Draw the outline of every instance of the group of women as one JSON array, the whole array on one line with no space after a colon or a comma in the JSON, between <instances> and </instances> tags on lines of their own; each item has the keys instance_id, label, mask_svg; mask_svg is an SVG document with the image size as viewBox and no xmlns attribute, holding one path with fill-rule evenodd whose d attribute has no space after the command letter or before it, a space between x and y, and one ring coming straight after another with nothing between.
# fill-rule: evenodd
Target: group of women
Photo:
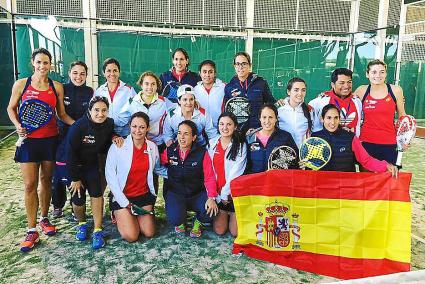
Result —
<instances>
[{"instance_id":1,"label":"group of women","mask_svg":"<svg viewBox=\"0 0 425 284\"><path fill-rule=\"evenodd\" d=\"M109 58L104 61L103 72L107 82L94 91L86 85L87 67L82 61L72 62L69 72L70 82L64 86L48 78L52 58L48 50L41 48L33 51L31 60L34 70L33 76L15 82L7 111L20 136L27 138L16 150L15 161L20 163L25 187L25 201L28 229L25 239L21 244L21 251L29 251L40 241L36 227L39 204L41 209L39 225L43 233L54 236L56 229L48 220L48 210L51 200L51 187L53 191L54 216L60 217L66 200L66 189L70 190L73 213L78 221L75 239L83 241L89 237L85 208L85 194L89 192L94 223L91 246L97 250L105 245L102 224L104 203L105 177L110 190L110 207L114 221L122 238L130 242L136 241L141 234L147 237L155 236L154 207L158 192L158 176L164 176L163 191L167 217L177 234L185 234L187 230L187 210L196 211L189 233L191 237L201 237L203 224L212 222L216 234L224 234L229 230L233 236L237 236L237 226L230 186L231 181L241 175L266 171L268 157L275 147L286 145L297 151L302 142L311 135L325 138L339 154L333 156L325 170L354 171L356 160L370 171L396 173L394 114L405 115L401 88L385 83L386 65L378 59L369 63L366 74L372 84L359 87L355 93L363 101L364 123L360 135L340 125L342 108L330 102L321 109L322 130L313 132L314 119L312 107L304 102L307 86L302 78L293 78L288 82L286 97L277 101L273 96L266 80L253 72L250 56L244 52L238 52L232 59L236 74L227 85L217 78L216 64L208 59L199 64L199 75L189 70L189 55L183 48L177 48L172 55L173 67L159 77L151 71L143 73L137 83L142 90L138 93L130 86L120 80L121 67L117 59ZM53 119L46 125L29 133L22 127L18 113L19 103L30 99L38 99L51 105L60 120ZM246 96L250 102L252 111L247 123L240 127L235 115L222 109L225 102L235 96ZM348 77L341 100L354 98L351 89L351 73L332 74L332 92L338 96L338 79ZM298 160L288 167L295 170L303 167L303 162ZM40 182L39 197L36 190Z\"/></svg>"}]
</instances>

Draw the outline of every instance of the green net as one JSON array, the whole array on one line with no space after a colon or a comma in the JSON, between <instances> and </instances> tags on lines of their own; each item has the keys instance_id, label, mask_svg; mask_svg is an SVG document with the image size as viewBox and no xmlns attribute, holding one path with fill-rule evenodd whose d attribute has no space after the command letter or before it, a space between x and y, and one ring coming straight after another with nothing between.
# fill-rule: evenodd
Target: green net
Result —
<instances>
[{"instance_id":1,"label":"green net","mask_svg":"<svg viewBox=\"0 0 425 284\"><path fill-rule=\"evenodd\" d=\"M102 71L102 63L106 58L111 57L118 59L121 66L121 80L132 85L134 85L141 73L150 69L158 75L170 69L172 64L171 59L172 51L178 47L183 47L188 51L190 58L190 70L197 72L199 63L207 59L214 60L217 66L218 77L225 81L230 79L234 74L234 70L232 64L232 60L235 52L244 49L244 40L237 38L199 37L175 37L109 32L101 32L98 36L98 43L99 73ZM101 76L99 83L104 83L105 79Z\"/></svg>"},{"instance_id":2,"label":"green net","mask_svg":"<svg viewBox=\"0 0 425 284\"><path fill-rule=\"evenodd\" d=\"M2 75L0 78L0 90L1 94L0 99L0 104L1 108L0 115L0 125L2 126L11 124L8 117L6 110L9 100L12 87L14 80L13 56L12 45L11 28L11 24L7 23L0 23L0 70L2 70Z\"/></svg>"},{"instance_id":3,"label":"green net","mask_svg":"<svg viewBox=\"0 0 425 284\"><path fill-rule=\"evenodd\" d=\"M307 91L306 102L315 97L320 93L330 88L330 77L331 73L335 68L348 66L348 42L343 42L324 40L320 41L318 40L305 42L301 40L266 40L256 39L254 42L254 51L253 55L254 71L268 80L273 93L276 98L280 98L286 96L286 85L289 79L296 77L300 77L307 81Z\"/></svg>"}]
</instances>

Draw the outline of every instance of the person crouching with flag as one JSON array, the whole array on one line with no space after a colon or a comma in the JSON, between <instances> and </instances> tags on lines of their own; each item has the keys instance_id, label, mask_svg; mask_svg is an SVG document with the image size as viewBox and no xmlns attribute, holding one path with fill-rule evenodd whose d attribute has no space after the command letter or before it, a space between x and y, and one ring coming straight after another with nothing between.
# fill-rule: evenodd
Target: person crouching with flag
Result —
<instances>
[{"instance_id":1,"label":"person crouching with flag","mask_svg":"<svg viewBox=\"0 0 425 284\"><path fill-rule=\"evenodd\" d=\"M167 149L161 156L161 163L167 165L168 169L167 191L165 201L165 207L168 220L170 224L174 226L176 234L183 234L187 231L185 224L188 210L193 210L196 214L190 236L194 238L200 237L202 233L202 223L208 223L212 221L211 218L218 214L218 208L215 200L217 196L217 184L212 165L212 161L205 148L195 142L197 138L197 128L195 122L188 120L183 120L178 126L177 141L170 145Z\"/></svg>"},{"instance_id":2,"label":"person crouching with flag","mask_svg":"<svg viewBox=\"0 0 425 284\"><path fill-rule=\"evenodd\" d=\"M311 137L318 137L327 141L331 147L332 151L332 155L330 161L320 170L329 171L355 172L355 162L357 161L366 169L373 172L390 172L393 176L397 177L398 171L397 167L383 160L378 160L369 155L353 132L347 131L340 126L340 112L338 106L331 104L329 104L323 107L321 115L323 124L323 129L312 133Z\"/></svg>"}]
</instances>

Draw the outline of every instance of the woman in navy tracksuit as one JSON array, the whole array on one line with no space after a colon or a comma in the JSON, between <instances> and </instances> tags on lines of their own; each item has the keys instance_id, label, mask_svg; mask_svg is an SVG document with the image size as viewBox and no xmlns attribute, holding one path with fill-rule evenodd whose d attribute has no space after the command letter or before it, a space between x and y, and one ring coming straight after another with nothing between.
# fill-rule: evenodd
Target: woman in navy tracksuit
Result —
<instances>
[{"instance_id":1,"label":"woman in navy tracksuit","mask_svg":"<svg viewBox=\"0 0 425 284\"><path fill-rule=\"evenodd\" d=\"M81 61L75 61L70 64L69 77L70 79L68 83L64 84L64 99L65 111L72 119L77 120L83 116L87 111L89 102L93 95L93 89L86 85L87 69L88 71L87 65ZM62 207L64 207L66 200L66 187L70 185L70 180L66 168L65 138L69 130L69 126L58 119L59 134L58 139L58 146L56 154L56 161L55 170L52 183L52 203L54 208L53 215L55 218L60 217L63 215Z\"/></svg>"},{"instance_id":2,"label":"woman in navy tracksuit","mask_svg":"<svg viewBox=\"0 0 425 284\"><path fill-rule=\"evenodd\" d=\"M250 129L255 129L260 127L259 112L262 105L266 103L275 103L276 99L273 97L268 84L266 80L251 71L252 66L249 54L245 52L238 52L234 57L233 62L236 74L226 86L225 89L224 104L230 99L236 96L248 97L251 107L251 112L248 120L241 129L243 134Z\"/></svg>"},{"instance_id":3,"label":"woman in navy tracksuit","mask_svg":"<svg viewBox=\"0 0 425 284\"><path fill-rule=\"evenodd\" d=\"M68 133L67 140L67 167L71 181L71 183L69 187L72 195L71 199L75 215L79 222L77 229L76 238L81 241L87 239L87 228L85 212L85 191L87 190L91 198L91 206L93 214L94 226L94 232L92 238L92 248L97 249L103 247L104 243L102 229L103 203L103 191L101 179L99 156L106 154L114 136L114 123L112 118L108 118L108 111L109 103L106 97L95 96L89 103L89 112L72 125ZM115 143L120 138L115 138Z\"/></svg>"},{"instance_id":4,"label":"woman in navy tracksuit","mask_svg":"<svg viewBox=\"0 0 425 284\"><path fill-rule=\"evenodd\" d=\"M162 84L162 90L159 90L159 95L162 91L162 96L168 98L167 105L168 109L172 109L177 107L177 90L179 86L186 84L190 85L194 88L201 79L197 73L193 72L188 69L189 63L189 56L186 50L182 48L176 48L172 54L172 58L173 66L170 70L165 72L160 75L160 79Z\"/></svg>"},{"instance_id":5,"label":"woman in navy tracksuit","mask_svg":"<svg viewBox=\"0 0 425 284\"><path fill-rule=\"evenodd\" d=\"M294 140L289 132L282 130L277 127L278 121L278 112L276 107L272 104L266 104L259 110L259 119L261 122L261 129L247 136L248 149L246 173L257 173L266 171L268 168L268 160L271 153L276 147L283 146L290 146L296 153L297 157L295 161L289 165L289 169L298 169L298 148Z\"/></svg>"}]
</instances>

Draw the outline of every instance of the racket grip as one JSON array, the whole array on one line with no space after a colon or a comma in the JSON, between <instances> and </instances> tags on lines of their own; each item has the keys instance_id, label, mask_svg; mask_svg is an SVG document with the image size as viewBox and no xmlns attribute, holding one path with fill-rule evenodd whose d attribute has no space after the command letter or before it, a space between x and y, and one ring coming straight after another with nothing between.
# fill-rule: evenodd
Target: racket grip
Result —
<instances>
[{"instance_id":1,"label":"racket grip","mask_svg":"<svg viewBox=\"0 0 425 284\"><path fill-rule=\"evenodd\" d=\"M15 142L15 146L19 147L23 144L22 143L25 139L25 137L22 137L20 135L16 143Z\"/></svg>"},{"instance_id":2,"label":"racket grip","mask_svg":"<svg viewBox=\"0 0 425 284\"><path fill-rule=\"evenodd\" d=\"M401 162L403 153L402 151L398 151L396 163L396 166L401 166Z\"/></svg>"}]
</instances>

